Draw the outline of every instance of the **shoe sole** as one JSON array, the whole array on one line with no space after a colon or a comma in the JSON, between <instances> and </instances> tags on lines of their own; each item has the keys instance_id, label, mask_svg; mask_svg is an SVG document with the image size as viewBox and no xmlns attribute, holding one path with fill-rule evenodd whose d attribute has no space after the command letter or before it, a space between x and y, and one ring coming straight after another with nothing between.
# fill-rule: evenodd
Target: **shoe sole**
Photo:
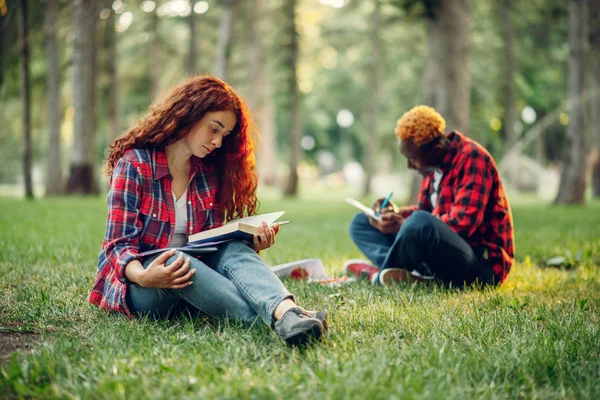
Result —
<instances>
[{"instance_id":1,"label":"shoe sole","mask_svg":"<svg viewBox=\"0 0 600 400\"><path fill-rule=\"evenodd\" d=\"M293 346L299 346L304 345L312 341L318 341L323 334L324 326L319 322L318 324L315 324L309 328L296 333L290 336L285 337L284 339L287 344Z\"/></svg>"},{"instance_id":2,"label":"shoe sole","mask_svg":"<svg viewBox=\"0 0 600 400\"><path fill-rule=\"evenodd\" d=\"M412 278L409 271L403 269L397 268L390 268L382 270L379 274L379 278L378 279L380 284L384 285L392 283L409 282L416 280L416 278Z\"/></svg>"}]
</instances>

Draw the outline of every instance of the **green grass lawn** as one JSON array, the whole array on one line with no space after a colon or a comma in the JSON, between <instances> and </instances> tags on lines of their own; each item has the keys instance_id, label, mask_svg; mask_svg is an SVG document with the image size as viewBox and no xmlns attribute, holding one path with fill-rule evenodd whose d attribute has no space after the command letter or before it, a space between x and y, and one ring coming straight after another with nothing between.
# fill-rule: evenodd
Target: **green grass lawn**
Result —
<instances>
[{"instance_id":1,"label":"green grass lawn","mask_svg":"<svg viewBox=\"0 0 600 400\"><path fill-rule=\"evenodd\" d=\"M0 198L0 334L29 331L42 336L32 352L18 352L0 368L0 397L47 398L311 398L600 398L600 344L598 313L600 302L600 202L577 208L531 204L513 205L516 234L517 261L506 283L498 289L450 291L430 286L371 287L361 282L338 289L285 281L306 308L324 308L330 312L330 334L320 345L306 349L290 349L265 325L249 326L208 318L158 322L134 320L107 314L86 302L96 271L96 260L105 228L106 209L105 198L78 198L26 201ZM310 257L322 258L330 274L340 274L344 259L361 256L347 237L347 226L355 210L333 195L282 202L271 195L263 199L261 212L283 210L293 223L282 228L275 247L263 253L269 265ZM539 261L565 253L576 261L571 270L538 267Z\"/></svg>"}]
</instances>

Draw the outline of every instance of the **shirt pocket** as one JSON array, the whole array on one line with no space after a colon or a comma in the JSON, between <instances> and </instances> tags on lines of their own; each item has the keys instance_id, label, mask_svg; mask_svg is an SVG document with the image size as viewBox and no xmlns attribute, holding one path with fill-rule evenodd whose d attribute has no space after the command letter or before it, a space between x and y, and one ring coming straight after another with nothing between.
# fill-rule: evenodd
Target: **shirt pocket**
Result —
<instances>
[{"instance_id":1,"label":"shirt pocket","mask_svg":"<svg viewBox=\"0 0 600 400\"><path fill-rule=\"evenodd\" d=\"M199 192L196 196L196 200L195 204L193 208L194 216L194 222L193 226L192 233L197 233L205 229L205 226L212 225L214 206L215 206L214 201L215 202L214 196L210 195L206 195L202 196Z\"/></svg>"},{"instance_id":2,"label":"shirt pocket","mask_svg":"<svg viewBox=\"0 0 600 400\"><path fill-rule=\"evenodd\" d=\"M169 237L170 227L169 214L166 205L152 198L148 198L147 200L143 201L140 209L142 224L141 242L146 245L153 245L158 243L161 237Z\"/></svg>"}]
</instances>

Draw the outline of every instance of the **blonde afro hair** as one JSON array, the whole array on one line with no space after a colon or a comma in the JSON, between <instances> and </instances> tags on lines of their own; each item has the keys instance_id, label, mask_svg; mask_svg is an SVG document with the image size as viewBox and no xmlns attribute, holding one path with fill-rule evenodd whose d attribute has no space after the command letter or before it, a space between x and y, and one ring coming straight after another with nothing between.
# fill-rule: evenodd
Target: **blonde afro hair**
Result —
<instances>
[{"instance_id":1,"label":"blonde afro hair","mask_svg":"<svg viewBox=\"0 0 600 400\"><path fill-rule=\"evenodd\" d=\"M445 121L442 116L431 107L421 105L413 108L402 116L397 122L395 133L400 140L411 140L419 146L429 142L438 137L443 136L446 125Z\"/></svg>"}]
</instances>

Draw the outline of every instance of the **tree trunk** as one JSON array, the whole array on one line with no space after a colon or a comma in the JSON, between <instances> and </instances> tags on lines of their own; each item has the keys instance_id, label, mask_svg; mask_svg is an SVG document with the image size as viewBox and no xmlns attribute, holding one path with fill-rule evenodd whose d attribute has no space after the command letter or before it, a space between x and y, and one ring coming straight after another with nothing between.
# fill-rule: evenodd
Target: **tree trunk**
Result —
<instances>
[{"instance_id":1,"label":"tree trunk","mask_svg":"<svg viewBox=\"0 0 600 400\"><path fill-rule=\"evenodd\" d=\"M284 192L284 196L289 197L298 195L298 174L297 170L300 159L300 144L302 131L300 101L300 96L297 79L298 43L298 35L296 25L296 16L295 16L297 0L289 0L284 3L284 12L286 16L287 26L289 38L288 53L288 78L287 87L291 104L291 133L289 145L290 152L289 163L289 173L287 183Z\"/></svg>"},{"instance_id":2,"label":"tree trunk","mask_svg":"<svg viewBox=\"0 0 600 400\"><path fill-rule=\"evenodd\" d=\"M592 169L592 188L594 198L600 198L600 103L600 24L597 22L600 21L600 0L588 0L589 23L590 65L590 93L591 91L590 111L591 121L590 119L591 138L596 157Z\"/></svg>"},{"instance_id":3,"label":"tree trunk","mask_svg":"<svg viewBox=\"0 0 600 400\"><path fill-rule=\"evenodd\" d=\"M0 88L4 87L3 86L4 78L4 64L3 60L4 52L3 41L4 40L0 39ZM5 37L6 33L6 27L8 18L1 18L0 21L0 38L1 38Z\"/></svg>"},{"instance_id":4,"label":"tree trunk","mask_svg":"<svg viewBox=\"0 0 600 400\"><path fill-rule=\"evenodd\" d=\"M375 160L379 144L377 126L377 112L379 105L381 74L382 56L382 47L380 31L381 21L381 4L379 0L374 0L374 7L370 17L370 35L371 53L370 62L368 66L368 84L370 91L370 96L368 109L365 116L366 123L372 133L367 140L366 146L366 150L364 154L365 178L362 194L366 197L370 192L372 179L375 173Z\"/></svg>"},{"instance_id":5,"label":"tree trunk","mask_svg":"<svg viewBox=\"0 0 600 400\"><path fill-rule=\"evenodd\" d=\"M502 87L502 103L504 110L502 125L504 136L504 154L516 143L516 133L514 127L517 118L515 87L516 60L515 53L515 43L514 45L515 31L512 19L512 15L515 5L514 0L507 0L500 5L501 10L503 46L502 69L503 82Z\"/></svg>"},{"instance_id":6,"label":"tree trunk","mask_svg":"<svg viewBox=\"0 0 600 400\"><path fill-rule=\"evenodd\" d=\"M156 0L156 7L149 18L151 18L150 25L150 39L148 42L149 46L148 48L149 74L150 78L149 93L150 102L153 102L159 93L161 69L160 58L160 40L158 32L158 28L159 20L157 12L160 2Z\"/></svg>"},{"instance_id":7,"label":"tree trunk","mask_svg":"<svg viewBox=\"0 0 600 400\"><path fill-rule=\"evenodd\" d=\"M93 67L96 32L96 6L94 0L74 0L73 5L74 42L73 57L73 106L75 111L74 120L74 141L71 151L71 159L70 174L67 186L67 192L73 194L90 194L97 193L98 189L95 182L94 163L94 151L95 137L94 116L95 112L93 99L94 93L94 84Z\"/></svg>"},{"instance_id":8,"label":"tree trunk","mask_svg":"<svg viewBox=\"0 0 600 400\"><path fill-rule=\"evenodd\" d=\"M106 22L105 31L105 42L107 50L106 68L109 76L108 99L108 115L110 127L107 139L107 143L111 143L120 135L119 118L119 94L118 67L118 59L116 39L116 16L112 9L110 15ZM109 5L113 0L108 0Z\"/></svg>"},{"instance_id":9,"label":"tree trunk","mask_svg":"<svg viewBox=\"0 0 600 400\"><path fill-rule=\"evenodd\" d=\"M274 106L271 92L270 67L265 56L265 29L260 29L268 21L264 18L265 8L264 0L254 0L248 10L249 16L248 20L249 24L248 31L249 36L248 55L248 78L249 88L247 98L261 135L260 147L257 155L259 182L264 185L273 186L277 183L277 169L276 146L274 120Z\"/></svg>"},{"instance_id":10,"label":"tree trunk","mask_svg":"<svg viewBox=\"0 0 600 400\"><path fill-rule=\"evenodd\" d=\"M583 96L585 80L583 57L585 36L584 31L585 14L584 9L584 0L569 0L569 41L570 53L569 62L568 99L569 123L567 133L567 154L561 177L558 194L555 201L559 204L583 204L585 200L585 141L583 111Z\"/></svg>"},{"instance_id":11,"label":"tree trunk","mask_svg":"<svg viewBox=\"0 0 600 400\"><path fill-rule=\"evenodd\" d=\"M48 68L47 79L48 124L49 134L46 185L46 195L57 195L63 192L62 181L61 142L60 129L61 124L60 65L57 47L56 27L56 19L58 7L57 0L48 0L46 4L46 12L44 24L45 40Z\"/></svg>"},{"instance_id":12,"label":"tree trunk","mask_svg":"<svg viewBox=\"0 0 600 400\"><path fill-rule=\"evenodd\" d=\"M221 79L226 81L228 77L228 66L231 47L231 42L232 30L234 15L234 7L237 0L221 0L222 8L223 8L220 22L217 47L217 57L215 69L215 75Z\"/></svg>"},{"instance_id":13,"label":"tree trunk","mask_svg":"<svg viewBox=\"0 0 600 400\"><path fill-rule=\"evenodd\" d=\"M439 100L443 94L442 87L440 83L442 65L441 54L443 46L443 32L439 32L441 28L440 24L436 22L434 18L426 18L427 42L427 57L425 61L424 71L422 79L422 98L423 104L436 108L440 102ZM418 200L422 179L421 175L413 171L407 202L409 204L416 204ZM438 11L433 8L430 12L434 15Z\"/></svg>"},{"instance_id":14,"label":"tree trunk","mask_svg":"<svg viewBox=\"0 0 600 400\"><path fill-rule=\"evenodd\" d=\"M439 4L433 22L435 28L430 30L430 34L438 36L433 39L435 43L440 43L439 51L441 75L437 83L440 89L440 96L436 98L435 109L445 118L448 131L457 130L469 135L470 95L470 63L469 20L467 0L442 0Z\"/></svg>"},{"instance_id":15,"label":"tree trunk","mask_svg":"<svg viewBox=\"0 0 600 400\"><path fill-rule=\"evenodd\" d=\"M426 20L428 47L428 51L423 78L423 103L434 107L446 120L447 132L458 130L465 134L469 134L468 130L470 110L470 64L469 20L467 0L442 0L437 3L431 3L428 7L428 16ZM408 203L412 204L417 202L422 180L420 176L415 174L411 185Z\"/></svg>"},{"instance_id":16,"label":"tree trunk","mask_svg":"<svg viewBox=\"0 0 600 400\"><path fill-rule=\"evenodd\" d=\"M24 182L25 186L25 195L27 199L33 199L33 193L32 172L31 174L32 164L31 120L30 81L29 50L28 8L28 0L17 1L18 14L19 38L21 46L21 92L23 111L23 138L24 142L23 153Z\"/></svg>"},{"instance_id":17,"label":"tree trunk","mask_svg":"<svg viewBox=\"0 0 600 400\"><path fill-rule=\"evenodd\" d=\"M188 55L186 65L186 69L189 75L194 75L197 71L197 60L198 56L197 47L196 19L196 15L193 9L197 1L195 0L191 0L190 4L192 11L188 17L188 23L190 34L190 39L188 43L189 46L188 51Z\"/></svg>"}]
</instances>

